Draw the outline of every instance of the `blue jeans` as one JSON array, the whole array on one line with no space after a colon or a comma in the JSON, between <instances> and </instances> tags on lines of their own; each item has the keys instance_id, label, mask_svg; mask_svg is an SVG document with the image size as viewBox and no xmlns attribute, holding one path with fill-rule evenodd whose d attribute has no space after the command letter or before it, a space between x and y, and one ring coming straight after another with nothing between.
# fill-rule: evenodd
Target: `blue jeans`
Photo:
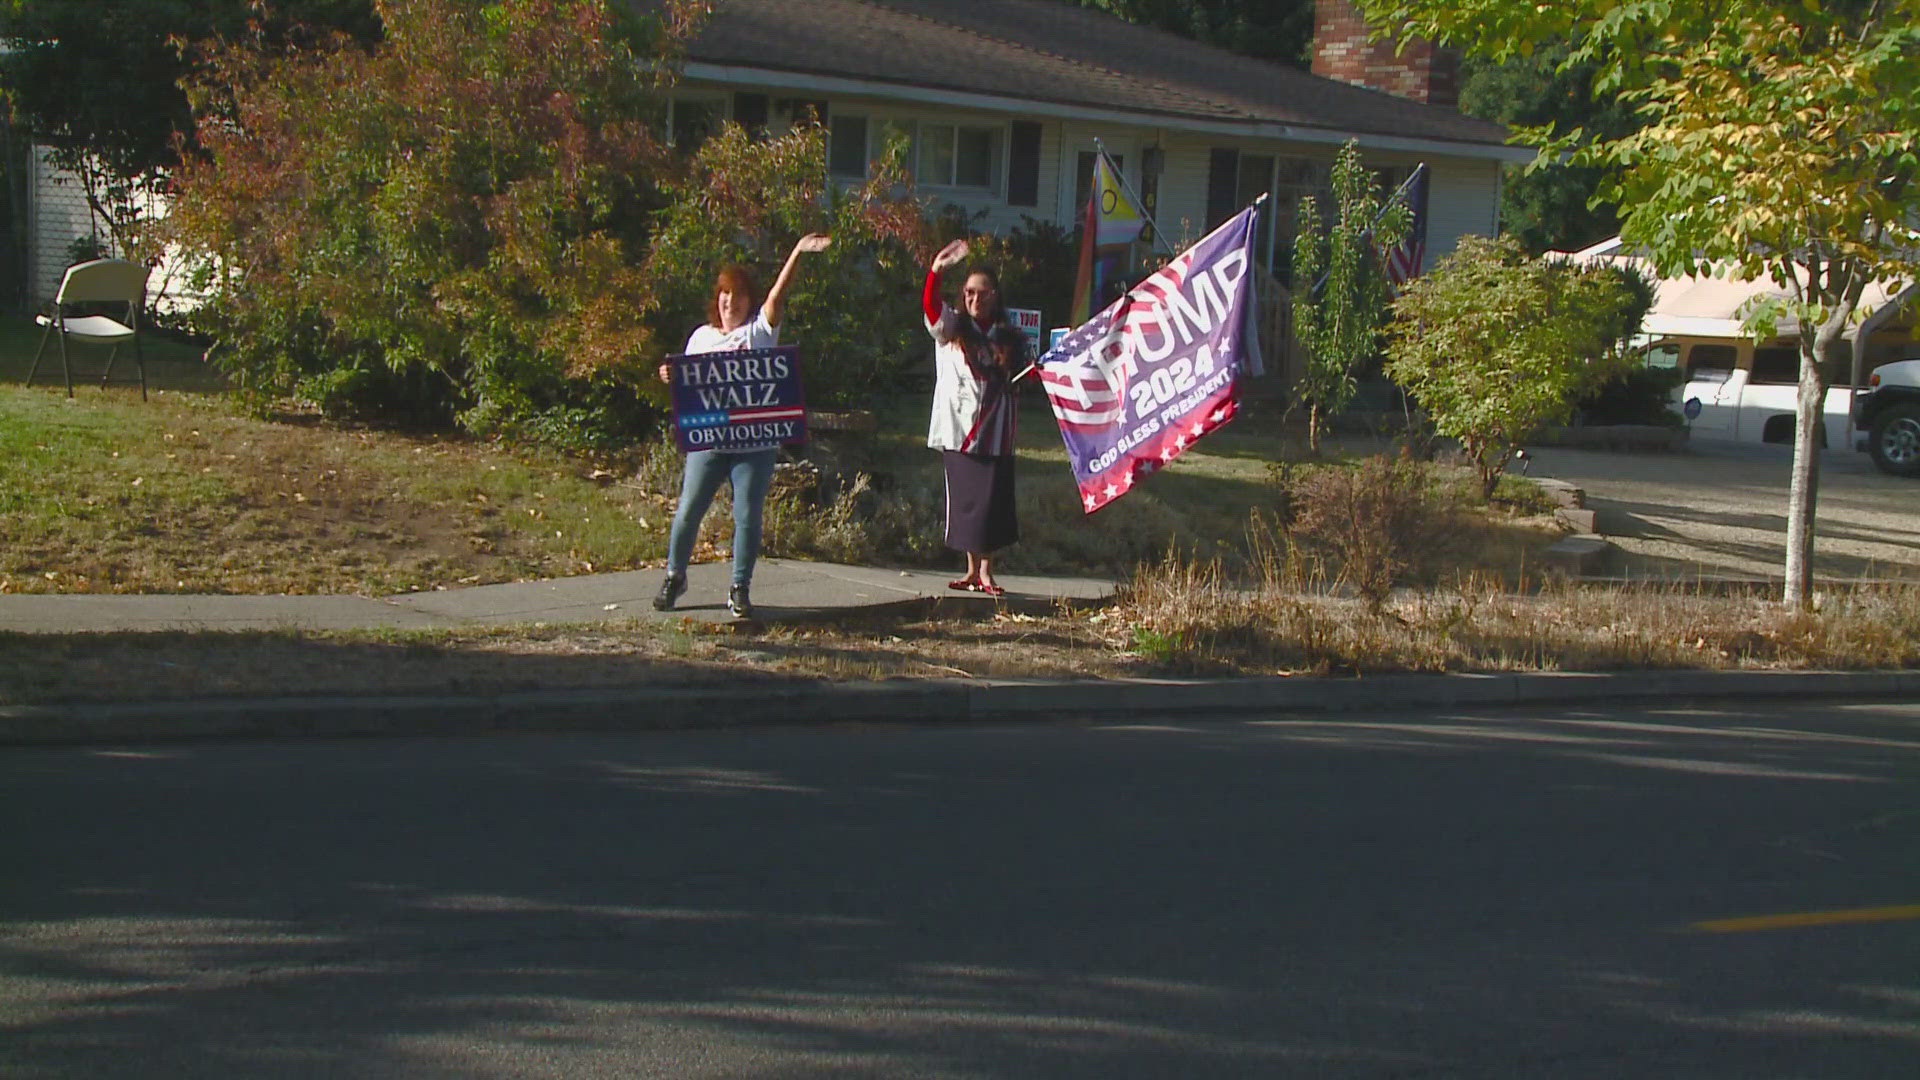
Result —
<instances>
[{"instance_id":1,"label":"blue jeans","mask_svg":"<svg viewBox=\"0 0 1920 1080\"><path fill-rule=\"evenodd\" d=\"M689 452L685 460L682 489L669 538L668 573L683 574L688 566L701 522L723 480L731 482L734 525L732 584L743 586L749 584L761 541L764 504L778 450L770 449L741 452L706 450Z\"/></svg>"}]
</instances>

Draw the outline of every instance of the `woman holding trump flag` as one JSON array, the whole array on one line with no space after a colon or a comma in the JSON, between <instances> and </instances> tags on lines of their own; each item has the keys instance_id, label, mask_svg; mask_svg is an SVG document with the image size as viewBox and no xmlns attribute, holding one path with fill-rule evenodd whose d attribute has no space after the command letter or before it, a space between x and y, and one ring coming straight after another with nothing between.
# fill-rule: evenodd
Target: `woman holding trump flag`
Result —
<instances>
[{"instance_id":1,"label":"woman holding trump flag","mask_svg":"<svg viewBox=\"0 0 1920 1080\"><path fill-rule=\"evenodd\" d=\"M936 255L927 274L923 297L924 322L935 342L936 382L927 445L942 452L946 489L945 545L967 555L966 575L948 584L951 589L1004 596L992 572L993 553L1017 541L1014 464L1017 403L1013 389L1015 375L1025 366L1026 339L1007 319L996 274L990 268L974 267L964 281L961 310L941 299L941 274L966 259L970 249L964 240L954 240Z\"/></svg>"},{"instance_id":2,"label":"woman holding trump flag","mask_svg":"<svg viewBox=\"0 0 1920 1080\"><path fill-rule=\"evenodd\" d=\"M749 586L760 543L765 500L777 455L777 444L764 447L729 450L699 450L688 453L684 466L682 488L669 536L667 574L652 604L656 610L671 610L686 587L686 572L701 522L722 481L731 482L734 525L731 584L726 602L733 616L747 619L752 613ZM808 234L797 241L774 283L756 309L753 280L745 267L729 265L719 270L706 321L691 333L684 350L687 355L771 348L777 345L787 290L801 254L825 250L832 242L826 234ZM662 382L671 382L672 365L663 362L657 371Z\"/></svg>"}]
</instances>

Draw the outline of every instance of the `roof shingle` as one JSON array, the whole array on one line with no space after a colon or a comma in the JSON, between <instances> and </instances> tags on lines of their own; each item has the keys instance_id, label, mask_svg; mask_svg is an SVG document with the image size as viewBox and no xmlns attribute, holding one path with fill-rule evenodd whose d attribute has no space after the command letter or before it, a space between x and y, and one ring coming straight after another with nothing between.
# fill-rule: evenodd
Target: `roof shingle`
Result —
<instances>
[{"instance_id":1,"label":"roof shingle","mask_svg":"<svg viewBox=\"0 0 1920 1080\"><path fill-rule=\"evenodd\" d=\"M689 48L690 59L709 63L853 79L884 84L1006 97L1176 119L1259 125L1291 125L1339 133L1385 135L1495 146L1504 144L1507 131L1497 124L1313 75L1306 71L1239 55L1054 0L716 0L712 19Z\"/></svg>"}]
</instances>

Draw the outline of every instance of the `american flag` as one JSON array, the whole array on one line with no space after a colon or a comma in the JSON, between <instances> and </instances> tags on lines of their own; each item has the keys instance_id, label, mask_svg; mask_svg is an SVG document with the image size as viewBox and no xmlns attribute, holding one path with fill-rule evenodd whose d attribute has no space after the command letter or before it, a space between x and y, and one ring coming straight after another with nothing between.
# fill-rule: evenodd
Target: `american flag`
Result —
<instances>
[{"instance_id":1,"label":"american flag","mask_svg":"<svg viewBox=\"0 0 1920 1080\"><path fill-rule=\"evenodd\" d=\"M1125 418L1127 387L1135 367L1127 353L1125 330L1130 323L1158 320L1166 297L1180 288L1192 264L1191 250L1179 256L1093 318L1067 335L1038 362L1037 372L1062 427L1084 432L1105 428Z\"/></svg>"},{"instance_id":2,"label":"american flag","mask_svg":"<svg viewBox=\"0 0 1920 1080\"><path fill-rule=\"evenodd\" d=\"M1426 221L1428 201L1428 171L1425 163L1421 163L1395 193L1393 198L1403 200L1412 212L1411 223L1406 240L1383 254L1385 272L1396 293L1420 273L1426 244Z\"/></svg>"},{"instance_id":3,"label":"american flag","mask_svg":"<svg viewBox=\"0 0 1920 1080\"><path fill-rule=\"evenodd\" d=\"M1119 316L1126 301L1121 299L1064 337L1040 360L1036 370L1060 423L1075 430L1093 431L1119 422L1125 415L1127 373L1121 361L1126 349Z\"/></svg>"},{"instance_id":4,"label":"american flag","mask_svg":"<svg viewBox=\"0 0 1920 1080\"><path fill-rule=\"evenodd\" d=\"M1136 480L1158 470L1236 413L1237 377L1248 368L1242 356L1255 345L1246 331L1250 306L1256 207L1235 216L1062 339L1037 362L1036 369L1058 420L1086 513L1092 513L1131 490Z\"/></svg>"}]
</instances>

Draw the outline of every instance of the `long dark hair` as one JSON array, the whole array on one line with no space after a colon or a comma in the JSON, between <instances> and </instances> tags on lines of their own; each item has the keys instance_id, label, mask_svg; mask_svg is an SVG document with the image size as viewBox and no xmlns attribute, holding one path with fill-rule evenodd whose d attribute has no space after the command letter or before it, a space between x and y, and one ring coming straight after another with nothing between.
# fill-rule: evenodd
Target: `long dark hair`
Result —
<instances>
[{"instance_id":1,"label":"long dark hair","mask_svg":"<svg viewBox=\"0 0 1920 1080\"><path fill-rule=\"evenodd\" d=\"M987 335L987 342L993 365L1011 375L1024 367L1028 359L1028 337L1009 322L1002 321L996 324ZM1009 358L1003 361L1003 354Z\"/></svg>"}]
</instances>

